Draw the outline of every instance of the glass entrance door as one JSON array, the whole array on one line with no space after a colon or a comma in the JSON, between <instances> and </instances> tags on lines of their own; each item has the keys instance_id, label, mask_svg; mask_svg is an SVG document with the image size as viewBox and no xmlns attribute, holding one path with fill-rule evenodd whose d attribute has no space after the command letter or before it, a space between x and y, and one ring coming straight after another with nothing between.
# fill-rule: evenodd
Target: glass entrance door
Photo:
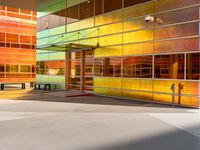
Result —
<instances>
[{"instance_id":1,"label":"glass entrance door","mask_svg":"<svg viewBox=\"0 0 200 150\"><path fill-rule=\"evenodd\" d=\"M68 85L69 89L74 90L89 91L93 91L93 67L94 61L93 50L81 50L83 51L78 51L70 52L69 55L69 60L68 66L69 72Z\"/></svg>"}]
</instances>

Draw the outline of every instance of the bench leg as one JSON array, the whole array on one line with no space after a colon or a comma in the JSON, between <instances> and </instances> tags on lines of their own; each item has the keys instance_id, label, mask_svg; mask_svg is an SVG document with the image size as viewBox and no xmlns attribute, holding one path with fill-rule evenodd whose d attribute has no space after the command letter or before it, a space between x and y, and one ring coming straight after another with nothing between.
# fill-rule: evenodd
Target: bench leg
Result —
<instances>
[{"instance_id":1,"label":"bench leg","mask_svg":"<svg viewBox=\"0 0 200 150\"><path fill-rule=\"evenodd\" d=\"M1 90L4 90L4 84L1 84Z\"/></svg>"},{"instance_id":2,"label":"bench leg","mask_svg":"<svg viewBox=\"0 0 200 150\"><path fill-rule=\"evenodd\" d=\"M47 85L45 83L44 88L45 92L46 90Z\"/></svg>"},{"instance_id":3,"label":"bench leg","mask_svg":"<svg viewBox=\"0 0 200 150\"><path fill-rule=\"evenodd\" d=\"M37 90L37 84L34 84L34 90Z\"/></svg>"},{"instance_id":4,"label":"bench leg","mask_svg":"<svg viewBox=\"0 0 200 150\"><path fill-rule=\"evenodd\" d=\"M41 88L40 83L38 86L38 90L42 89Z\"/></svg>"},{"instance_id":5,"label":"bench leg","mask_svg":"<svg viewBox=\"0 0 200 150\"><path fill-rule=\"evenodd\" d=\"M33 88L34 87L34 83L32 82L30 82L30 87Z\"/></svg>"},{"instance_id":6,"label":"bench leg","mask_svg":"<svg viewBox=\"0 0 200 150\"><path fill-rule=\"evenodd\" d=\"M22 83L22 89L25 89L25 83Z\"/></svg>"},{"instance_id":7,"label":"bench leg","mask_svg":"<svg viewBox=\"0 0 200 150\"><path fill-rule=\"evenodd\" d=\"M49 85L49 91L51 91L51 85Z\"/></svg>"}]
</instances>

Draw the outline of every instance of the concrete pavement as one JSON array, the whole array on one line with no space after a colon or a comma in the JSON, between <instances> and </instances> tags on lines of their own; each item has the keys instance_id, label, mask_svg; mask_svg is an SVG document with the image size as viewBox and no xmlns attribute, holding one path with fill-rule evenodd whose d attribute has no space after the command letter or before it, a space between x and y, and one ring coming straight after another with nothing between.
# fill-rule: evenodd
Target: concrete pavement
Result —
<instances>
[{"instance_id":1,"label":"concrete pavement","mask_svg":"<svg viewBox=\"0 0 200 150\"><path fill-rule=\"evenodd\" d=\"M0 150L200 150L200 114L199 110L194 109L172 108L167 106L138 102L109 98L92 96L68 98L65 95L56 93L49 93L30 91L24 91L18 90L18 96L9 98L2 94L0 96ZM10 90L5 92L9 95Z\"/></svg>"}]
</instances>

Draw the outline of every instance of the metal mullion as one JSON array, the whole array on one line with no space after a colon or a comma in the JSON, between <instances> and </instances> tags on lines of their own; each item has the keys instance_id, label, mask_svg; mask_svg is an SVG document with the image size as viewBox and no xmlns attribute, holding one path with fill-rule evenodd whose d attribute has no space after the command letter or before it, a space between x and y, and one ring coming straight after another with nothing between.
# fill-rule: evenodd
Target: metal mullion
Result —
<instances>
[{"instance_id":1,"label":"metal mullion","mask_svg":"<svg viewBox=\"0 0 200 150\"><path fill-rule=\"evenodd\" d=\"M187 53L184 53L184 80L187 80Z\"/></svg>"}]
</instances>

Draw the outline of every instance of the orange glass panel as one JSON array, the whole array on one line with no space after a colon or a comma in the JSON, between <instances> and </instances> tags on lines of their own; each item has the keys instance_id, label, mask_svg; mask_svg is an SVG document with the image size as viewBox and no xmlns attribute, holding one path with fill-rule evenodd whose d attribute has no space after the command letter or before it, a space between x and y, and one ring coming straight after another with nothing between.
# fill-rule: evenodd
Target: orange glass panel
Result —
<instances>
[{"instance_id":1,"label":"orange glass panel","mask_svg":"<svg viewBox=\"0 0 200 150\"><path fill-rule=\"evenodd\" d=\"M6 34L6 42L14 42L18 43L19 41L19 35L15 34Z\"/></svg>"},{"instance_id":2,"label":"orange glass panel","mask_svg":"<svg viewBox=\"0 0 200 150\"><path fill-rule=\"evenodd\" d=\"M20 42L23 43L31 43L31 36L20 35Z\"/></svg>"}]
</instances>

